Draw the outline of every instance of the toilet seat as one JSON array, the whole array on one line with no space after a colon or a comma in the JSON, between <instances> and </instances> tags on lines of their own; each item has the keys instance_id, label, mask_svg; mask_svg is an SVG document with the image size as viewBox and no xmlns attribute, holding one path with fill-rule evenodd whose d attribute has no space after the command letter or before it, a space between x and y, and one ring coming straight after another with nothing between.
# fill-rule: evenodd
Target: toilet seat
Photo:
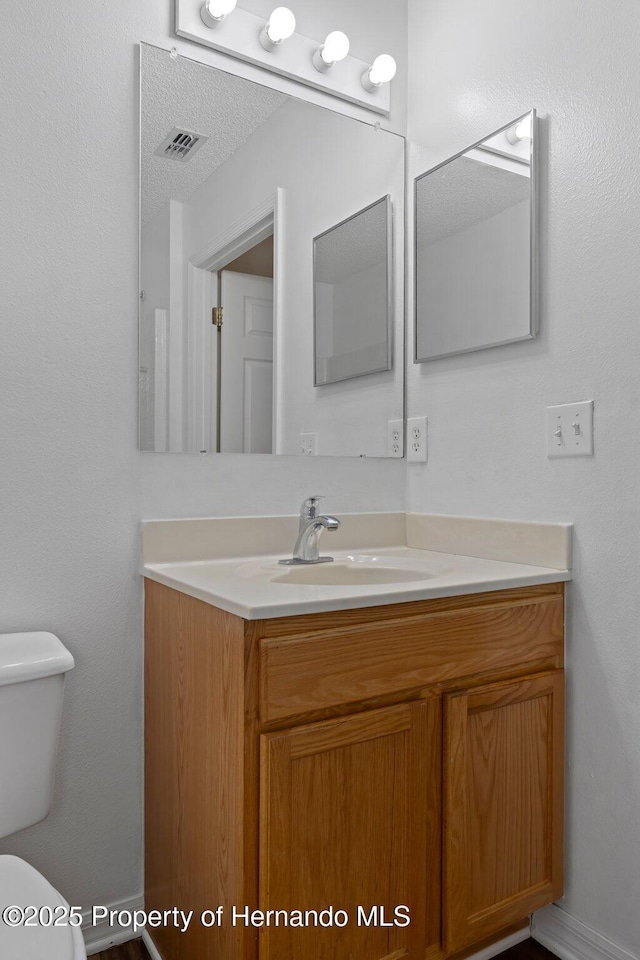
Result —
<instances>
[{"instance_id":1,"label":"toilet seat","mask_svg":"<svg viewBox=\"0 0 640 960\"><path fill-rule=\"evenodd\" d=\"M82 960L86 957L79 929L67 926L8 927L0 917L0 957L4 960ZM23 908L30 906L67 907L66 901L38 871L26 862L15 856L1 855L0 860L0 911L11 904Z\"/></svg>"}]
</instances>

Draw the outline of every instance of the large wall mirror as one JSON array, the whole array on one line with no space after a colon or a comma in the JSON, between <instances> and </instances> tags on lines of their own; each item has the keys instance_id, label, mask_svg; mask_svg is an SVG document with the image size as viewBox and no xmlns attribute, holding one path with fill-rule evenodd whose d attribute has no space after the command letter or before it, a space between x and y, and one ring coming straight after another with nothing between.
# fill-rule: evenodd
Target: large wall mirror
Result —
<instances>
[{"instance_id":1,"label":"large wall mirror","mask_svg":"<svg viewBox=\"0 0 640 960\"><path fill-rule=\"evenodd\" d=\"M416 363L535 337L538 329L536 286L536 118L534 110L416 179L415 186L416 317L415 344Z\"/></svg>"},{"instance_id":2,"label":"large wall mirror","mask_svg":"<svg viewBox=\"0 0 640 960\"><path fill-rule=\"evenodd\" d=\"M403 375L404 138L212 67L141 44L140 448L147 451L260 453L372 457L387 457L388 421L404 418ZM324 313L317 314L317 283L325 283ZM336 257L320 239L332 237L341 245ZM372 312L369 306L382 295L382 308ZM329 294L334 297L335 311L327 313Z\"/></svg>"},{"instance_id":3,"label":"large wall mirror","mask_svg":"<svg viewBox=\"0 0 640 960\"><path fill-rule=\"evenodd\" d=\"M392 262L392 219L391 198L387 196L325 232L314 240L315 340L315 384L321 385L390 369L392 364L392 329L393 307L391 278Z\"/></svg>"}]
</instances>

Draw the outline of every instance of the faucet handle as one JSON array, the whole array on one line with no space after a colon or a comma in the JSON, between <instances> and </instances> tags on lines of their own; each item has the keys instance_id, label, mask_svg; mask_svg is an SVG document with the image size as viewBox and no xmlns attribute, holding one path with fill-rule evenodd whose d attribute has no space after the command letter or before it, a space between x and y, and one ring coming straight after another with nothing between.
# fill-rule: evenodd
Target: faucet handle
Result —
<instances>
[{"instance_id":1,"label":"faucet handle","mask_svg":"<svg viewBox=\"0 0 640 960\"><path fill-rule=\"evenodd\" d=\"M316 509L318 503L322 500L326 499L326 497L322 495L314 495L305 499L301 505L300 516L303 519L313 519L317 514Z\"/></svg>"}]
</instances>

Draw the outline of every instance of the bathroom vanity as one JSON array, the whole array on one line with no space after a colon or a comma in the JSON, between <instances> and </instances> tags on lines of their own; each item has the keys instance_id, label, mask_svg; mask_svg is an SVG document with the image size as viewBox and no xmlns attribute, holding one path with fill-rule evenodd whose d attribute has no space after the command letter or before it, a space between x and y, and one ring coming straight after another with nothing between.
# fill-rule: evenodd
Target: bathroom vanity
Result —
<instances>
[{"instance_id":1,"label":"bathroom vanity","mask_svg":"<svg viewBox=\"0 0 640 960\"><path fill-rule=\"evenodd\" d=\"M186 934L170 928L149 931L164 960L285 960L440 958L471 952L525 925L529 914L562 894L564 581L569 580L569 529L560 525L515 524L517 533L498 522L454 520L382 514L375 531L382 543L374 552L365 518L350 518L340 535L359 552L335 557L344 568L378 561L378 570L431 569L422 582L409 580L374 586L274 582L276 557L222 559L231 542L240 550L251 521L189 521L148 524L143 532L146 585L146 909L214 910L223 905L222 923L207 929L195 919ZM350 919L346 926L302 927L232 923L232 907L239 911L344 910ZM295 518L271 518L271 528L255 529L255 542L284 542ZM485 537L486 557L461 556L461 539L471 549ZM523 562L511 562L516 543Z\"/></svg>"}]
</instances>

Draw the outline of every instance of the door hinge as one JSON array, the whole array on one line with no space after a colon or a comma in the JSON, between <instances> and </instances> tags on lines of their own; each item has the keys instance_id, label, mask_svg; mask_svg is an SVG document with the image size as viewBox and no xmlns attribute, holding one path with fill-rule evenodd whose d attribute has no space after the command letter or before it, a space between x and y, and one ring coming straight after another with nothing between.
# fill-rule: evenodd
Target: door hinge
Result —
<instances>
[{"instance_id":1,"label":"door hinge","mask_svg":"<svg viewBox=\"0 0 640 960\"><path fill-rule=\"evenodd\" d=\"M223 324L223 307L213 307L212 310L212 324L220 328Z\"/></svg>"}]
</instances>

